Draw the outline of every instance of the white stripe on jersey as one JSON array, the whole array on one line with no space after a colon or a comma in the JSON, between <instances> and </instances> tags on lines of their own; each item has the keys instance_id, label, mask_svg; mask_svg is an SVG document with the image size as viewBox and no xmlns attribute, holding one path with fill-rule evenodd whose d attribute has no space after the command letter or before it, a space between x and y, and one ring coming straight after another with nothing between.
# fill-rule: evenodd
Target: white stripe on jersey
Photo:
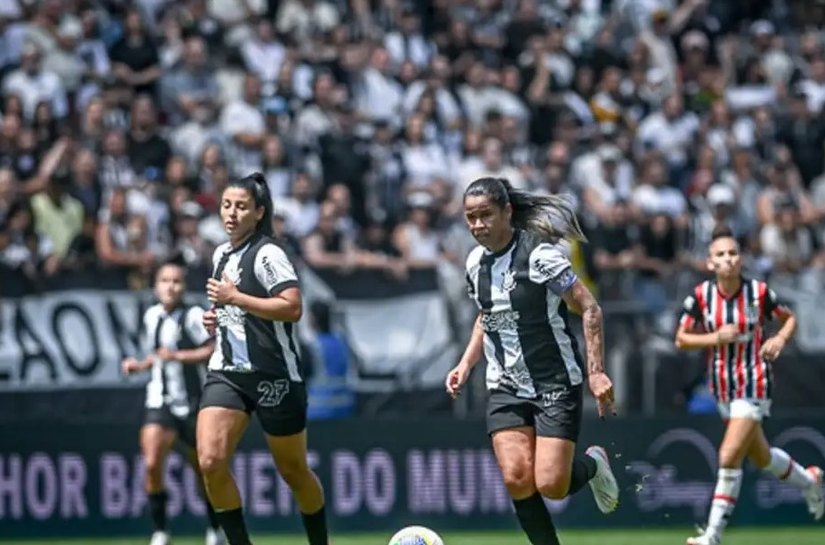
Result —
<instances>
[{"instance_id":1,"label":"white stripe on jersey","mask_svg":"<svg viewBox=\"0 0 825 545\"><path fill-rule=\"evenodd\" d=\"M547 294L547 317L566 368L571 385L575 386L583 383L583 374L577 362L570 337L565 331L565 323L558 310L561 299L548 289Z\"/></svg>"},{"instance_id":2,"label":"white stripe on jersey","mask_svg":"<svg viewBox=\"0 0 825 545\"><path fill-rule=\"evenodd\" d=\"M275 321L273 325L276 337L282 348L290 380L298 382L302 381L298 367L298 356L293 351L290 346L290 339L293 346L297 347L298 343L295 333L297 328L297 324L293 325L291 339L287 334L284 323Z\"/></svg>"}]
</instances>

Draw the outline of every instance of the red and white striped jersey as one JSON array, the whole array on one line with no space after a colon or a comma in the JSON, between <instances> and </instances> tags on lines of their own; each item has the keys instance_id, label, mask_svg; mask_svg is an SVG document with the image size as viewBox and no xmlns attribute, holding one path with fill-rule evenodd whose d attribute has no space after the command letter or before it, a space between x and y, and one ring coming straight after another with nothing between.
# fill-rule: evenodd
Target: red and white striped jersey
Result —
<instances>
[{"instance_id":1,"label":"red and white striped jersey","mask_svg":"<svg viewBox=\"0 0 825 545\"><path fill-rule=\"evenodd\" d=\"M765 282L743 278L740 290L728 296L722 294L715 280L704 281L695 287L693 293L685 299L680 324L688 332L699 326L707 332L716 331L726 324L736 324L741 334L735 341L726 345L708 348L707 363L709 387L720 402L743 398L770 399L773 381L771 363L760 356L760 350L765 339L763 329L765 321L781 316L784 311L775 294Z\"/></svg>"}]
</instances>

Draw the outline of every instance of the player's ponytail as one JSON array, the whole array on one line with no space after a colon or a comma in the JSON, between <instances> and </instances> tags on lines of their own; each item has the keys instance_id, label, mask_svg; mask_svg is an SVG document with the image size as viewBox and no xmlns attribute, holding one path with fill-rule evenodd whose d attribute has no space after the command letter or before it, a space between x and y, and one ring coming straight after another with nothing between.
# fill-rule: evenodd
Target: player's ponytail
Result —
<instances>
[{"instance_id":1,"label":"player's ponytail","mask_svg":"<svg viewBox=\"0 0 825 545\"><path fill-rule=\"evenodd\" d=\"M273 215L273 204L271 195L267 181L263 174L259 172L254 172L242 178L231 181L227 186L239 187L248 191L253 197L256 207L264 207L264 213L262 217L258 222L256 226L255 232L269 236L273 236L273 229L272 225Z\"/></svg>"},{"instance_id":2,"label":"player's ponytail","mask_svg":"<svg viewBox=\"0 0 825 545\"><path fill-rule=\"evenodd\" d=\"M542 195L525 191L514 189L507 179L502 178L485 177L476 180L469 185L464 194L465 198L469 196L487 196L502 209L508 202L512 208L512 226L535 233L543 240L549 242L557 242L561 239L576 240L586 243L587 239L581 228L575 212L569 201L561 195Z\"/></svg>"}]
</instances>

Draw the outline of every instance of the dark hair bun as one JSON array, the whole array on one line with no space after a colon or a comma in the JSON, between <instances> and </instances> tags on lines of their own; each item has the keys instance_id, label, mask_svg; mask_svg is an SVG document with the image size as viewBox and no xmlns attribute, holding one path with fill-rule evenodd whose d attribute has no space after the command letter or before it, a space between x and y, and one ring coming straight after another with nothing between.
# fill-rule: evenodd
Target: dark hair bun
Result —
<instances>
[{"instance_id":1,"label":"dark hair bun","mask_svg":"<svg viewBox=\"0 0 825 545\"><path fill-rule=\"evenodd\" d=\"M266 186L267 182L265 176L260 172L254 172L249 175L248 178L252 180L253 182Z\"/></svg>"}]
</instances>

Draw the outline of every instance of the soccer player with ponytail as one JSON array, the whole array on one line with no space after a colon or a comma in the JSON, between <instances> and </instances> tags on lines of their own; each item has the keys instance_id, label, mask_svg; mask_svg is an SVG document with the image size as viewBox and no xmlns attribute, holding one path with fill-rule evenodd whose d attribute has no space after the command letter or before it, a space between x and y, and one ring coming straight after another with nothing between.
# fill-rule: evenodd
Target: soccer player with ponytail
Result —
<instances>
[{"instance_id":1,"label":"soccer player with ponytail","mask_svg":"<svg viewBox=\"0 0 825 545\"><path fill-rule=\"evenodd\" d=\"M467 257L466 272L468 292L480 309L470 340L458 365L449 373L445 383L448 393L456 397L482 355L487 361L486 380L488 390L487 427L506 487L511 496L519 522L532 545L558 545L555 524L542 498L561 499L590 484L598 508L606 514L617 508L619 491L604 448L592 445L583 456L575 456L582 415L583 385L586 381L597 402L600 416L613 409L613 385L604 368L603 321L600 305L571 269L563 239L585 240L573 210L563 198L514 190L506 179L486 177L471 182L464 195L464 211L468 227L479 244ZM569 309L582 315L587 356L587 369L568 324Z\"/></svg>"},{"instance_id":2,"label":"soccer player with ponytail","mask_svg":"<svg viewBox=\"0 0 825 545\"><path fill-rule=\"evenodd\" d=\"M323 489L307 463L307 391L301 371L296 325L302 314L301 293L294 268L283 251L272 240L272 199L265 179L259 172L229 183L221 195L220 216L230 240L215 250L213 274L206 287L208 298L215 306L204 314L204 325L216 334L215 350L210 360L198 417L197 436L198 458L209 497L230 545L251 545L242 511L240 494L230 470L230 462L238 443L248 427L252 411L257 415L277 469L292 491L303 519L309 545L328 545Z\"/></svg>"}]
</instances>

